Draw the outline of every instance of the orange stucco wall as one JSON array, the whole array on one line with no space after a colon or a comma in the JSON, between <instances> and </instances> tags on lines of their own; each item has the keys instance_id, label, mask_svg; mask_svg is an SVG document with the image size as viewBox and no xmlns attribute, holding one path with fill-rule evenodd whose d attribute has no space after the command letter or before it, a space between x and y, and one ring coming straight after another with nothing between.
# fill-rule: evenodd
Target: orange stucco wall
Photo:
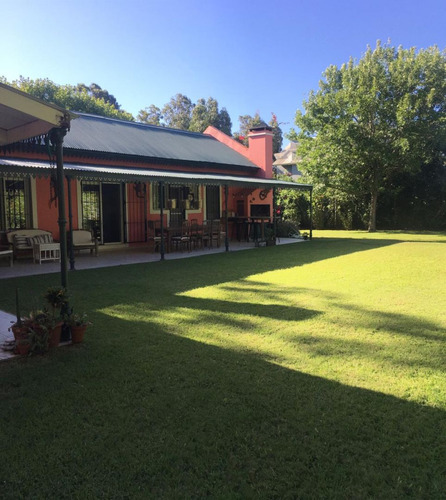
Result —
<instances>
[{"instance_id":1,"label":"orange stucco wall","mask_svg":"<svg viewBox=\"0 0 446 500\"><path fill-rule=\"evenodd\" d=\"M210 135L216 139L244 156L261 169L258 174L259 177L272 178L273 148L273 133L269 130L263 130L250 132L248 136L248 141L249 147L244 146L229 136L212 126L209 126L204 133Z\"/></svg>"},{"instance_id":2,"label":"orange stucco wall","mask_svg":"<svg viewBox=\"0 0 446 500\"><path fill-rule=\"evenodd\" d=\"M56 202L50 202L50 178L37 178L36 180L37 222L38 228L51 231L55 239L59 239L58 214L58 206ZM72 181L71 184L72 208L73 216L73 228L78 228L78 220L77 201L76 196L77 192L76 187L76 182ZM66 218L68 222L68 188L66 180L65 182L65 204Z\"/></svg>"}]
</instances>

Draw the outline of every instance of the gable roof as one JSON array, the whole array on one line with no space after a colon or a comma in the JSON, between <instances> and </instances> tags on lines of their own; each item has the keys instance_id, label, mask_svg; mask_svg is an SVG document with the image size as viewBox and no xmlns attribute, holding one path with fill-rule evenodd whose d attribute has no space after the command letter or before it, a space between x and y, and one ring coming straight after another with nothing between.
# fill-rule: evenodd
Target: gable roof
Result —
<instances>
[{"instance_id":1,"label":"gable roof","mask_svg":"<svg viewBox=\"0 0 446 500\"><path fill-rule=\"evenodd\" d=\"M280 152L275 154L275 160L273 164L274 166L283 165L295 165L298 163L298 159L296 155L297 143L291 142Z\"/></svg>"},{"instance_id":2,"label":"gable roof","mask_svg":"<svg viewBox=\"0 0 446 500\"><path fill-rule=\"evenodd\" d=\"M191 165L201 166L208 165L215 167L248 170L255 174L259 167L237 152L212 137L203 134L139 123L126 121L80 113L76 113L77 117L71 124L71 128L64 140L64 150L68 151L73 150L123 157L137 157L144 160L159 163Z\"/></svg>"}]
</instances>

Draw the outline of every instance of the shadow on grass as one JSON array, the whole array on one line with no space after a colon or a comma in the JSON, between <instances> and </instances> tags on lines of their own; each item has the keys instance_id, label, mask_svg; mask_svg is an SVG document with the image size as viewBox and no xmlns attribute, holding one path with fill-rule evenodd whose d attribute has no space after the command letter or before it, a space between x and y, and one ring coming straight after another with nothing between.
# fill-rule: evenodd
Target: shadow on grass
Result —
<instances>
[{"instance_id":1,"label":"shadow on grass","mask_svg":"<svg viewBox=\"0 0 446 500\"><path fill-rule=\"evenodd\" d=\"M446 412L367 390L351 387L275 365L258 355L212 346L174 335L154 321L121 320L98 313L93 314L94 327L84 346L0 366L3 383L0 404L2 443L2 493L5 498L27 497L58 498L130 497L181 498L221 497L238 498L441 498L446 490ZM242 299L238 302L202 299L180 294L189 290L229 281L238 281L257 273L287 268L396 243L392 241L341 240L332 242L316 241L309 244L170 262L77 272L69 276L77 310L112 309L118 305L130 308L143 301L154 315L183 307L207 316L207 321L233 324L233 318L223 318L240 312L270 319L306 320L321 313L301 305L268 304L260 306ZM30 303L35 289L40 293L57 279L53 276L3 280L5 294L0 300L13 310L13 289L19 284L23 290L23 303ZM244 291L260 293L262 300L276 300L284 289L263 290L249 281ZM393 315L392 329L401 334L407 326L404 315ZM367 327L375 320L376 311L358 311ZM419 321L409 333L437 326ZM336 308L341 301L334 294L323 297ZM374 356L365 346L359 346L361 355ZM292 293L309 292L296 287Z\"/></svg>"},{"instance_id":2,"label":"shadow on grass","mask_svg":"<svg viewBox=\"0 0 446 500\"><path fill-rule=\"evenodd\" d=\"M400 243L400 240L372 240L366 239L333 239L329 241L322 239L306 243L260 248L250 250L200 256L192 259L183 259L127 265L116 267L85 270L69 273L69 286L75 288L77 283L87 283L88 288L100 284L107 284L115 287L121 283L139 282L142 277L150 283L154 281L165 290L169 289L176 294L188 289L242 279L254 274L283 269L287 269L361 251L374 249ZM26 301L36 295L34 290L44 290L45 286L57 284L60 280L58 274L50 274L7 279L1 281L2 287L5 291L21 287ZM0 299L0 308L4 307L10 311L14 310L14 294L5 293ZM171 275L168 282L163 278L166 272Z\"/></svg>"},{"instance_id":3,"label":"shadow on grass","mask_svg":"<svg viewBox=\"0 0 446 500\"><path fill-rule=\"evenodd\" d=\"M107 497L201 498L205 496L228 498L440 498L445 492L446 420L444 412L367 390L350 387L271 364L257 356L218 348L168 334L157 326L131 321L116 320L108 332L101 332L86 345L74 348L51 359L32 359L22 364L20 374L11 365L4 378L2 404L2 491L4 499L24 496L68 498Z\"/></svg>"}]
</instances>

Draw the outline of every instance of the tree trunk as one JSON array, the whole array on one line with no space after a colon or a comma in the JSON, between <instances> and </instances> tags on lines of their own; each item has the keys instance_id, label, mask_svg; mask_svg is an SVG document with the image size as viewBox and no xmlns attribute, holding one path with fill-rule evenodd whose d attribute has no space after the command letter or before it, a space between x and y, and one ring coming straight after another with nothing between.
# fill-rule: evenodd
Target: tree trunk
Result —
<instances>
[{"instance_id":1,"label":"tree trunk","mask_svg":"<svg viewBox=\"0 0 446 500\"><path fill-rule=\"evenodd\" d=\"M368 232L376 232L376 212L377 208L378 190L374 189L371 193L370 211L369 215L369 219Z\"/></svg>"}]
</instances>

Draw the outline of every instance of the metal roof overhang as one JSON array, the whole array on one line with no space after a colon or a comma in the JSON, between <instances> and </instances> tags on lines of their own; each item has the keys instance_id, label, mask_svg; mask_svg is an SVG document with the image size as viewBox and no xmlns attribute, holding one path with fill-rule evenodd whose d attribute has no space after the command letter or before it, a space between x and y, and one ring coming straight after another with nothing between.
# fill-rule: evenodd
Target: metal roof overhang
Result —
<instances>
[{"instance_id":1,"label":"metal roof overhang","mask_svg":"<svg viewBox=\"0 0 446 500\"><path fill-rule=\"evenodd\" d=\"M10 86L0 83L0 145L4 145L9 144L30 138L45 134L54 127L59 127L64 123L69 122L75 115L53 104L46 103Z\"/></svg>"},{"instance_id":2,"label":"metal roof overhang","mask_svg":"<svg viewBox=\"0 0 446 500\"><path fill-rule=\"evenodd\" d=\"M77 179L116 182L164 182L174 184L192 184L237 186L265 188L271 188L275 187L311 191L313 185L271 179L215 174L191 173L157 170L138 168L108 167L95 165L64 163L64 170L66 175ZM0 175L47 177L56 169L50 162L3 158L0 162Z\"/></svg>"}]
</instances>

